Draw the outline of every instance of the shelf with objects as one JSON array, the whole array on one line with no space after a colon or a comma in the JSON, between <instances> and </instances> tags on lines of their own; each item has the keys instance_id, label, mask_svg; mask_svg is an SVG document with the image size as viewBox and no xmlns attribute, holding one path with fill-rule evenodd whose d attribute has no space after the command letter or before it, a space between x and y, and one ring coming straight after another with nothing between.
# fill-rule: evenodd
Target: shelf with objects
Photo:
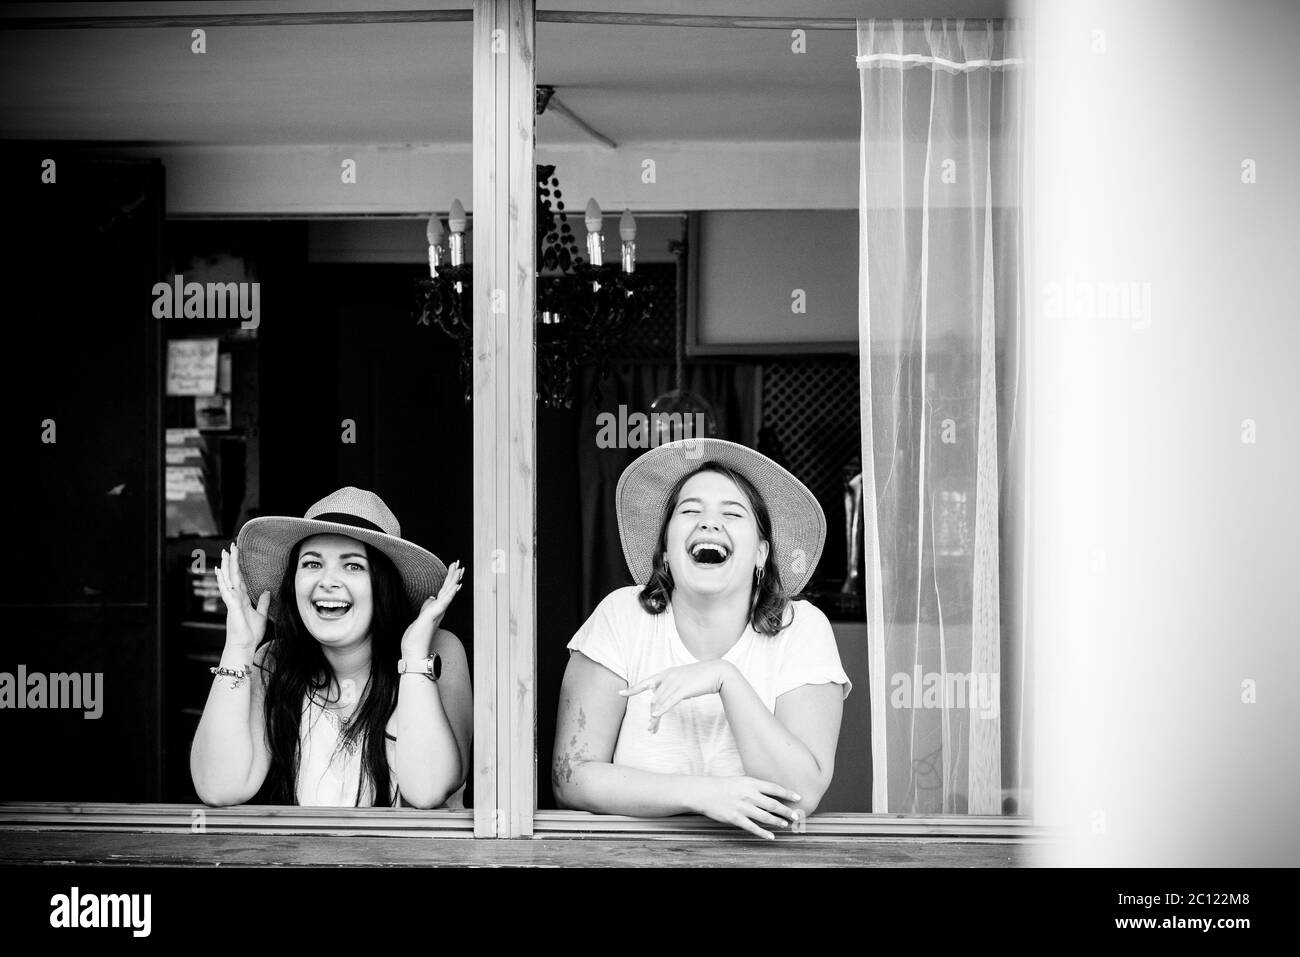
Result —
<instances>
[{"instance_id":1,"label":"shelf with objects","mask_svg":"<svg viewBox=\"0 0 1300 957\"><path fill-rule=\"evenodd\" d=\"M165 745L163 771L165 801L197 802L189 774L188 751L210 687L209 667L218 663L225 636L225 612L214 577L224 549L259 505L257 338L254 294L258 288L254 266L243 257L226 253L193 254L181 249L175 253L176 269L167 284L156 287L156 312L163 312L164 529L163 558L164 710Z\"/></svg>"}]
</instances>

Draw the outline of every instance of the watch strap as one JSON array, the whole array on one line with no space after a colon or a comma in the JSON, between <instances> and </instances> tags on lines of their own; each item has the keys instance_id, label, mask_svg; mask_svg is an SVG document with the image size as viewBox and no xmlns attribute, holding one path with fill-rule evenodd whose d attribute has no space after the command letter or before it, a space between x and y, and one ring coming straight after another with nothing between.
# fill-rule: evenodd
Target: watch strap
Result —
<instances>
[{"instance_id":1,"label":"watch strap","mask_svg":"<svg viewBox=\"0 0 1300 957\"><path fill-rule=\"evenodd\" d=\"M440 677L441 669L441 662L439 654L433 653L426 657L418 659L402 658L398 664L398 675L409 673L423 674L435 681Z\"/></svg>"}]
</instances>

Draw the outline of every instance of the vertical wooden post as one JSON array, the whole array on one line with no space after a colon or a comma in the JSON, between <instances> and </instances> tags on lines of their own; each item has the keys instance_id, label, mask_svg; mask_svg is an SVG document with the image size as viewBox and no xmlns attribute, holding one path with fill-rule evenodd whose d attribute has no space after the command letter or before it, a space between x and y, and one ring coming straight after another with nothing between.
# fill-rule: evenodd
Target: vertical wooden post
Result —
<instances>
[{"instance_id":1,"label":"vertical wooden post","mask_svg":"<svg viewBox=\"0 0 1300 957\"><path fill-rule=\"evenodd\" d=\"M531 836L535 796L535 338L534 323L536 252L534 129L534 78L535 0L474 0L474 183L473 187L474 325L473 394L475 509L474 565L475 837Z\"/></svg>"}]
</instances>

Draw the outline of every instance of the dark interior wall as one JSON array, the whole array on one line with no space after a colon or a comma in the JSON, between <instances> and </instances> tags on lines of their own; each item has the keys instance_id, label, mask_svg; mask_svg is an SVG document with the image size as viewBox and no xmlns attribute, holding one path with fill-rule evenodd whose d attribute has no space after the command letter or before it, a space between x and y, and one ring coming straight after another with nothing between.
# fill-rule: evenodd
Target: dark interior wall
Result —
<instances>
[{"instance_id":1,"label":"dark interior wall","mask_svg":"<svg viewBox=\"0 0 1300 957\"><path fill-rule=\"evenodd\" d=\"M0 364L5 390L3 493L8 513L6 547L0 550L4 595L0 597L0 681L8 686L0 721L5 770L0 775L0 800L153 801L160 791L160 672L158 567L161 455L158 403L158 327L150 312L152 285L159 280L164 171L159 163L98 160L55 147L46 149L6 144L0 150L11 232L0 269L6 292L6 340ZM55 709L56 699L19 680L25 675L77 675L97 699L98 717L86 706ZM42 182L42 159L55 159L53 182Z\"/></svg>"}]
</instances>

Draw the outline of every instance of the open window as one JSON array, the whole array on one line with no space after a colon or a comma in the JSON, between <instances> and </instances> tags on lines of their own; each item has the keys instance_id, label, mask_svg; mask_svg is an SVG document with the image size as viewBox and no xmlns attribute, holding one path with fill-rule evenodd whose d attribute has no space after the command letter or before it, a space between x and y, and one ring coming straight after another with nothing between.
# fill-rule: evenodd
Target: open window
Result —
<instances>
[{"instance_id":1,"label":"open window","mask_svg":"<svg viewBox=\"0 0 1300 957\"><path fill-rule=\"evenodd\" d=\"M14 584L4 604L15 627L0 668L24 687L5 736L25 773L5 776L5 819L52 824L108 818L147 827L320 828L472 834L471 812L200 806L190 777L189 749L224 643L225 610L214 582L221 551L250 517L302 513L311 502L344 485L380 489L410 538L450 561L470 562L473 441L455 344L416 321L414 283L429 272L424 246L428 216L472 195L472 10L426 11L414 21L293 13L279 19L205 18L178 4L172 15L142 17L109 9L105 23L50 22L1 30L7 73L5 169L15 190L15 230L26 238L4 267L13 287L28 284L52 307L18 322L7 358L19 419L44 424L32 442L18 442L4 480L17 509L22 550L5 559ZM467 593L442 622L473 653L473 607ZM87 83L56 81L85 69Z\"/></svg>"},{"instance_id":2,"label":"open window","mask_svg":"<svg viewBox=\"0 0 1300 957\"><path fill-rule=\"evenodd\" d=\"M863 75L878 53L853 21L565 14L518 0L485 0L468 8L313 24L309 15L204 29L185 17L107 30L0 31L7 53L58 46L65 56L28 62L11 96L24 149L5 149L39 239L13 269L53 289L98 267L95 297L25 327L23 421L54 421L56 442L28 443L6 479L33 542L96 533L80 557L52 551L19 575L38 600L9 606L31 644L11 644L3 670L101 675L104 719L29 711L19 735L34 775L6 784L4 820L53 826L100 821L113 826L496 837L735 833L704 819L634 819L558 810L548 780L565 644L604 594L628 580L612 514L613 483L645 445L632 418L675 389L698 396L712 432L779 458L818 495L831 529L807 597L829 616L850 679L833 784L807 829L815 835L944 834L1006 838L1027 833L1023 643L1020 381L1018 200L987 172L1011 161L1009 93L999 84L995 129L925 128L930 116L900 111L898 172L917 193L862 198L863 129L888 96L911 108L927 68ZM247 517L297 513L334 487L378 487L412 539L472 569L446 626L466 640L473 667L476 721L469 811L198 807L188 789L188 745L222 627L210 580L213 557ZM538 250L539 180L581 251L587 199L598 201L610 262L618 261L625 209L635 221L635 265L646 307L603 348L561 370L536 364L554 332L541 320L547 265ZM426 221L459 199L469 208L471 348L419 319L414 281L428 273ZM197 283L259 284L258 317L152 316L149 289L180 276ZM900 258L894 300L861 297L862 242L884 249L890 235L932 262L978 263L909 299L921 260ZM96 95L115 104L112 123L40 82L58 62L112 62ZM94 774L48 762L51 743L105 759ZM1000 291L991 310L964 310L989 266ZM91 156L66 140L95 141L96 173L70 176ZM41 181L44 159L56 160L59 186ZM78 222L65 230L50 218L54 208Z\"/></svg>"},{"instance_id":3,"label":"open window","mask_svg":"<svg viewBox=\"0 0 1300 957\"><path fill-rule=\"evenodd\" d=\"M826 547L804 596L831 618L842 661L855 687L845 703L833 782L808 826L810 834L875 833L879 828L954 827L966 833L1014 833L1026 823L1023 598L1024 391L1021 305L1018 38L999 22L970 22L926 31L917 23L886 24L696 21L549 22L540 14L538 79L566 109L537 118L538 162L554 162L572 206L620 204L657 226L666 216L675 234L636 245L639 258L677 260L675 284L597 368L583 369L570 407L538 410L537 834L727 831L707 820L610 818L557 809L548 778L566 643L606 593L631 582L619 541L612 496L622 469L658 440L652 414L676 394L714 435L755 448L785 465L815 493L829 521ZM988 52L1000 69L981 69Z\"/></svg>"}]
</instances>

